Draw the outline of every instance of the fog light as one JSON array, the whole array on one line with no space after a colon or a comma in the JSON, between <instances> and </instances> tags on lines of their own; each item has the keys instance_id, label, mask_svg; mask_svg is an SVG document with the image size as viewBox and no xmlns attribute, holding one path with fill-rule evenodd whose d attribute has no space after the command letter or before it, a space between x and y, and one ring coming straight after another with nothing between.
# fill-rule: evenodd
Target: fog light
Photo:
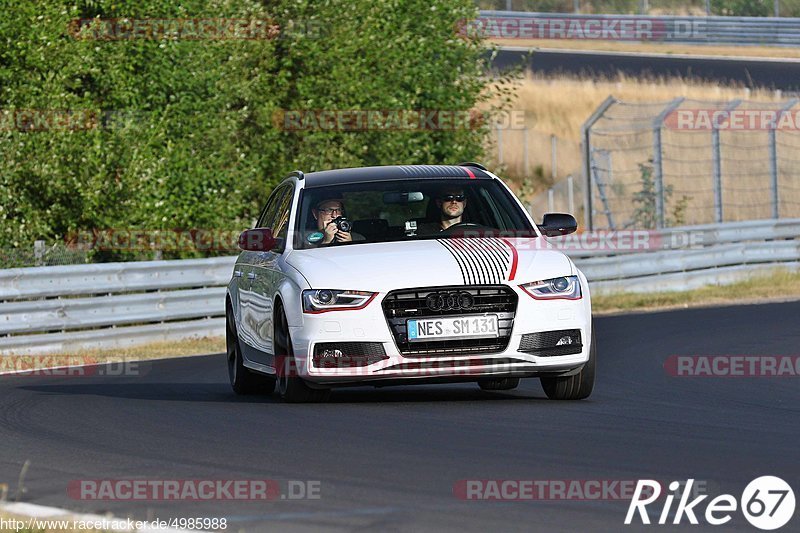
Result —
<instances>
[{"instance_id":1,"label":"fog light","mask_svg":"<svg viewBox=\"0 0 800 533\"><path fill-rule=\"evenodd\" d=\"M568 336L563 336L565 337L562 337L557 341L556 346L568 345L573 344L574 341L573 341L572 337Z\"/></svg>"},{"instance_id":2,"label":"fog light","mask_svg":"<svg viewBox=\"0 0 800 533\"><path fill-rule=\"evenodd\" d=\"M324 358L339 358L343 356L343 354L341 350L335 349L324 349L319 355L319 357Z\"/></svg>"}]
</instances>

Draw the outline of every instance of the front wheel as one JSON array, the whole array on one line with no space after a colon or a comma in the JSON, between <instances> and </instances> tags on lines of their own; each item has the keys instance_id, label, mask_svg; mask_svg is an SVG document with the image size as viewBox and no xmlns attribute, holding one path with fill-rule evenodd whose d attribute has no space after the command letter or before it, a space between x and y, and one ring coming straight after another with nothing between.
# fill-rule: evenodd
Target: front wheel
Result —
<instances>
[{"instance_id":1,"label":"front wheel","mask_svg":"<svg viewBox=\"0 0 800 533\"><path fill-rule=\"evenodd\" d=\"M275 324L275 332L274 336L276 372L279 392L284 401L291 403L323 402L328 400L330 395L330 389L314 389L308 386L303 379L298 376L287 320L282 309L278 309Z\"/></svg>"},{"instance_id":2,"label":"front wheel","mask_svg":"<svg viewBox=\"0 0 800 533\"><path fill-rule=\"evenodd\" d=\"M542 386L548 398L552 400L580 400L589 397L592 392L595 378L596 356L596 347L594 331L593 329L589 358L579 373L572 376L564 377L544 377L540 378Z\"/></svg>"},{"instance_id":3,"label":"front wheel","mask_svg":"<svg viewBox=\"0 0 800 533\"><path fill-rule=\"evenodd\" d=\"M229 312L226 316L226 346L228 370L230 383L233 390L237 395L262 394L270 394L275 390L276 380L272 377L254 373L243 366L243 358L238 338L232 316Z\"/></svg>"}]
</instances>

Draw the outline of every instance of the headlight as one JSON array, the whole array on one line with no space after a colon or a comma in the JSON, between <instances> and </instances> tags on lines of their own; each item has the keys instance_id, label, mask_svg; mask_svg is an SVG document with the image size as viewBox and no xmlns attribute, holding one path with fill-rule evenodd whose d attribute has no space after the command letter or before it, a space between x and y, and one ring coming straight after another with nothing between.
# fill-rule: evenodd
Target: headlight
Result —
<instances>
[{"instance_id":1,"label":"headlight","mask_svg":"<svg viewBox=\"0 0 800 533\"><path fill-rule=\"evenodd\" d=\"M521 289L535 299L569 299L573 300L582 298L581 288L579 280L577 276L566 276L519 285Z\"/></svg>"},{"instance_id":2,"label":"headlight","mask_svg":"<svg viewBox=\"0 0 800 533\"><path fill-rule=\"evenodd\" d=\"M372 292L345 290L317 289L308 289L302 291L303 309L304 313L321 313L330 311L351 310L361 309L367 306L377 294Z\"/></svg>"}]
</instances>

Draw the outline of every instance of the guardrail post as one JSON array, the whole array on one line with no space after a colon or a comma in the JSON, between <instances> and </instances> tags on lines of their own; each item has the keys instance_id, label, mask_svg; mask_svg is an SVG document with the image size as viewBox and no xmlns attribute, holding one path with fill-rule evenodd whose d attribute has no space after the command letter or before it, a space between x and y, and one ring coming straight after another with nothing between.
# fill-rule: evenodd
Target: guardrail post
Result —
<instances>
[{"instance_id":1,"label":"guardrail post","mask_svg":"<svg viewBox=\"0 0 800 533\"><path fill-rule=\"evenodd\" d=\"M779 176L777 146L777 128L770 128L768 132L769 138L770 182L771 189L772 219L778 219L780 214L780 207L779 203L780 199L779 190ZM796 97L780 108L776 120L776 127L780 122L781 117L800 101Z\"/></svg>"},{"instance_id":2,"label":"guardrail post","mask_svg":"<svg viewBox=\"0 0 800 533\"><path fill-rule=\"evenodd\" d=\"M663 123L667 116L679 106L686 98L680 97L669 103L655 119L653 122L653 173L655 190L656 224L656 229L661 229L665 226L664 203L663 170L662 153L662 129Z\"/></svg>"},{"instance_id":3,"label":"guardrail post","mask_svg":"<svg viewBox=\"0 0 800 533\"><path fill-rule=\"evenodd\" d=\"M721 164L720 131L719 133L718 123L715 120L712 124L712 143L713 165L713 183L715 216L715 222L722 223L724 214L723 211L722 194L721 173ZM734 100L725 107L725 111L729 113L735 109L741 102L741 100Z\"/></svg>"},{"instance_id":4,"label":"guardrail post","mask_svg":"<svg viewBox=\"0 0 800 533\"><path fill-rule=\"evenodd\" d=\"M591 155L592 151L591 140L591 129L600 117L617 101L613 96L609 96L595 111L582 126L581 130L584 183L584 223L587 230L592 231L594 227L592 209L592 182Z\"/></svg>"}]
</instances>

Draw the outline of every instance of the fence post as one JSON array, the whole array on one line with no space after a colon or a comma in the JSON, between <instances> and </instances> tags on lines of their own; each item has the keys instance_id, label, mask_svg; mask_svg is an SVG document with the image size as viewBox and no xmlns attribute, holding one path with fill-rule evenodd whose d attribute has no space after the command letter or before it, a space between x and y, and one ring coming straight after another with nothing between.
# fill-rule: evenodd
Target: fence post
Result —
<instances>
[{"instance_id":1,"label":"fence post","mask_svg":"<svg viewBox=\"0 0 800 533\"><path fill-rule=\"evenodd\" d=\"M705 3L706 15L709 16L711 15L711 0L705 0Z\"/></svg>"},{"instance_id":2,"label":"fence post","mask_svg":"<svg viewBox=\"0 0 800 533\"><path fill-rule=\"evenodd\" d=\"M44 263L45 241L41 240L36 240L34 243L34 250L35 266L42 266Z\"/></svg>"},{"instance_id":3,"label":"fence post","mask_svg":"<svg viewBox=\"0 0 800 533\"><path fill-rule=\"evenodd\" d=\"M649 4L648 0L640 0L639 11L640 14L643 15L647 14L647 13L649 9Z\"/></svg>"},{"instance_id":4,"label":"fence post","mask_svg":"<svg viewBox=\"0 0 800 533\"><path fill-rule=\"evenodd\" d=\"M774 0L774 16L776 17L780 17L780 0Z\"/></svg>"},{"instance_id":5,"label":"fence post","mask_svg":"<svg viewBox=\"0 0 800 533\"><path fill-rule=\"evenodd\" d=\"M572 175L568 175L567 178L568 205L568 212L574 216L575 211L574 200L574 181Z\"/></svg>"},{"instance_id":6,"label":"fence post","mask_svg":"<svg viewBox=\"0 0 800 533\"><path fill-rule=\"evenodd\" d=\"M557 138L555 135L551 135L551 172L552 180L555 181L557 177Z\"/></svg>"},{"instance_id":7,"label":"fence post","mask_svg":"<svg viewBox=\"0 0 800 533\"><path fill-rule=\"evenodd\" d=\"M580 12L580 0L573 0L573 10L575 14L579 14Z\"/></svg>"},{"instance_id":8,"label":"fence post","mask_svg":"<svg viewBox=\"0 0 800 533\"><path fill-rule=\"evenodd\" d=\"M498 164L501 165L503 164L503 158L502 135L502 130L499 124L497 126L497 137L498 159Z\"/></svg>"},{"instance_id":9,"label":"fence post","mask_svg":"<svg viewBox=\"0 0 800 533\"><path fill-rule=\"evenodd\" d=\"M506 0L506 11L512 11L512 0Z\"/></svg>"},{"instance_id":10,"label":"fence post","mask_svg":"<svg viewBox=\"0 0 800 533\"><path fill-rule=\"evenodd\" d=\"M780 207L779 203L780 199L779 190L779 176L777 146L777 128L770 128L768 132L769 136L770 177L772 208L772 218L778 219ZM780 120L783 115L798 103L798 99L794 98L781 107L777 117L776 126L780 123Z\"/></svg>"},{"instance_id":11,"label":"fence post","mask_svg":"<svg viewBox=\"0 0 800 533\"><path fill-rule=\"evenodd\" d=\"M527 179L530 166L529 165L529 131L527 127L523 131L523 176Z\"/></svg>"},{"instance_id":12,"label":"fence post","mask_svg":"<svg viewBox=\"0 0 800 533\"><path fill-rule=\"evenodd\" d=\"M721 162L720 134L717 121L712 122L712 145L713 167L713 184L715 217L715 222L722 223L724 215L723 211L722 192L721 173L722 175ZM725 108L726 113L733 111L741 102L741 100L732 100Z\"/></svg>"},{"instance_id":13,"label":"fence post","mask_svg":"<svg viewBox=\"0 0 800 533\"><path fill-rule=\"evenodd\" d=\"M581 131L582 146L584 189L584 222L587 230L592 231L593 227L592 202L592 181L591 156L592 152L591 139L591 129L597 121L617 100L612 96L609 96L595 111L582 126Z\"/></svg>"},{"instance_id":14,"label":"fence post","mask_svg":"<svg viewBox=\"0 0 800 533\"><path fill-rule=\"evenodd\" d=\"M548 212L555 212L554 203L554 192L553 188L549 188L551 189L548 189Z\"/></svg>"},{"instance_id":15,"label":"fence post","mask_svg":"<svg viewBox=\"0 0 800 533\"><path fill-rule=\"evenodd\" d=\"M685 97L679 97L668 104L656 118L653 123L653 171L656 201L656 229L662 229L665 224L665 217L663 176L662 147L661 136L663 123L667 116L679 106L684 101Z\"/></svg>"}]
</instances>

